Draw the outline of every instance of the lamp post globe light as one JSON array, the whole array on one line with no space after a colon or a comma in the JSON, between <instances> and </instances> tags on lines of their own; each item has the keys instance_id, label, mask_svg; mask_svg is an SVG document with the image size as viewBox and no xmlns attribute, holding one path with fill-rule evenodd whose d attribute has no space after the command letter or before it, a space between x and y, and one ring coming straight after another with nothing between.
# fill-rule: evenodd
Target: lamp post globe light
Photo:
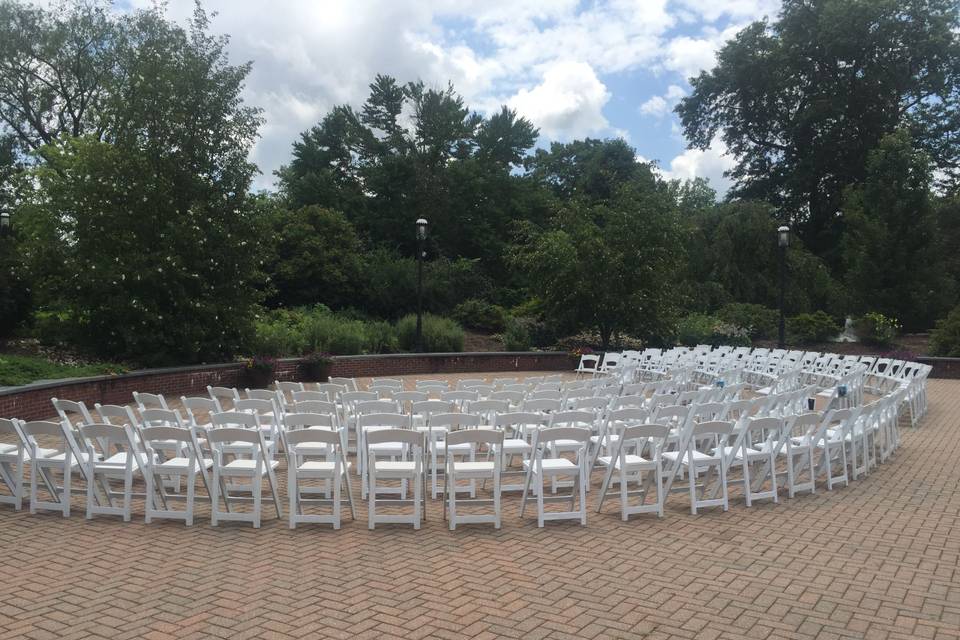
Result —
<instances>
[{"instance_id":1,"label":"lamp post globe light","mask_svg":"<svg viewBox=\"0 0 960 640\"><path fill-rule=\"evenodd\" d=\"M428 221L423 217L416 219L417 255L418 270L417 303L416 340L416 351L419 353L423 352L422 329L422 312L423 290L423 260L425 256L424 243L427 236Z\"/></svg>"},{"instance_id":2,"label":"lamp post globe light","mask_svg":"<svg viewBox=\"0 0 960 640\"><path fill-rule=\"evenodd\" d=\"M786 278L786 252L789 245L790 237L790 231L789 227L784 225L779 227L777 231L777 236L779 251L780 286L779 293L779 316L778 339L778 345L781 349L785 347L785 328L784 301Z\"/></svg>"}]
</instances>

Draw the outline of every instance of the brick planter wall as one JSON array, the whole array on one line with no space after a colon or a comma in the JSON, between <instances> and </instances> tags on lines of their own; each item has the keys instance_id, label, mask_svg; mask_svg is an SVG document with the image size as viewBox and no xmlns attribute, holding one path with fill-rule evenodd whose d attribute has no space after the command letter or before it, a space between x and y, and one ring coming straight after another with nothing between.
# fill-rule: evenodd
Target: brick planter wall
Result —
<instances>
[{"instance_id":1,"label":"brick planter wall","mask_svg":"<svg viewBox=\"0 0 960 640\"><path fill-rule=\"evenodd\" d=\"M44 419L54 414L50 401L53 397L83 402L92 408L94 404L131 404L133 391L158 393L173 397L184 395L206 395L206 386L246 387L242 363L229 363L131 372L127 374L58 381L0 390L0 418L16 417L25 420ZM576 359L562 352L519 352L507 353L406 354L335 357L331 375L337 377L359 377L484 372L536 371L572 371L576 366ZM285 359L280 361L276 377L280 380L299 380L299 359Z\"/></svg>"}]
</instances>

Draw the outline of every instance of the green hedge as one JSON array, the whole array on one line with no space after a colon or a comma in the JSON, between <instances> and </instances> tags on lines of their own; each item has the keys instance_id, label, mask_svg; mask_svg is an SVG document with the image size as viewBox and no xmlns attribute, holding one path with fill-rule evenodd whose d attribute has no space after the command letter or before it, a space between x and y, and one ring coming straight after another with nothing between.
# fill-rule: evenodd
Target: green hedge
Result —
<instances>
[{"instance_id":1,"label":"green hedge","mask_svg":"<svg viewBox=\"0 0 960 640\"><path fill-rule=\"evenodd\" d=\"M423 347L425 352L459 352L463 350L464 340L464 330L455 321L430 314L424 314L422 322ZM412 351L416 350L416 314L409 314L400 319L397 323L396 328L400 346L403 350Z\"/></svg>"},{"instance_id":2,"label":"green hedge","mask_svg":"<svg viewBox=\"0 0 960 640\"><path fill-rule=\"evenodd\" d=\"M825 342L837 336L840 331L840 327L833 317L823 311L801 314L788 319L786 327L790 342L797 344L808 344Z\"/></svg>"},{"instance_id":3,"label":"green hedge","mask_svg":"<svg viewBox=\"0 0 960 640\"><path fill-rule=\"evenodd\" d=\"M253 351L257 354L281 357L296 356L314 352L325 352L338 355L397 352L399 348L396 330L389 323L382 321L366 321L348 317L344 314L335 314L323 305L265 312L257 321Z\"/></svg>"}]
</instances>

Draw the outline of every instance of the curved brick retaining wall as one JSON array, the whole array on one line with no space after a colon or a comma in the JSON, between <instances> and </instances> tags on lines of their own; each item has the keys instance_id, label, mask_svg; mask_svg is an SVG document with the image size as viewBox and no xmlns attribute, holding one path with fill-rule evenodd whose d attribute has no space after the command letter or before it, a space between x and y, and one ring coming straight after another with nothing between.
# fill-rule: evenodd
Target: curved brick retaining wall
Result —
<instances>
[{"instance_id":1,"label":"curved brick retaining wall","mask_svg":"<svg viewBox=\"0 0 960 640\"><path fill-rule=\"evenodd\" d=\"M49 417L53 412L50 402L51 397L85 402L91 408L94 403L109 404L127 404L132 402L132 391L159 393L170 396L206 394L206 386L246 387L243 362L136 371L120 375L54 381L0 390L0 417L33 420ZM563 352L500 352L496 353L462 353L402 354L335 357L331 373L334 377L360 377L416 374L420 375L475 372L542 371L574 370L577 359ZM300 380L300 359L283 359L279 363L277 380Z\"/></svg>"}]
</instances>

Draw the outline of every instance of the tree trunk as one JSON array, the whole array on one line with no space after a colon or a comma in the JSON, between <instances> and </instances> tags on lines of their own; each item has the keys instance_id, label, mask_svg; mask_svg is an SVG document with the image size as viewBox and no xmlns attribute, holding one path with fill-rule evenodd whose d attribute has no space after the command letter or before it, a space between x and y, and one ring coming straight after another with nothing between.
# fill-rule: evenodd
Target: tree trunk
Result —
<instances>
[{"instance_id":1,"label":"tree trunk","mask_svg":"<svg viewBox=\"0 0 960 640\"><path fill-rule=\"evenodd\" d=\"M610 340L612 332L612 328L602 325L599 327L599 331L601 339L601 349L605 352L609 349L610 345Z\"/></svg>"}]
</instances>

